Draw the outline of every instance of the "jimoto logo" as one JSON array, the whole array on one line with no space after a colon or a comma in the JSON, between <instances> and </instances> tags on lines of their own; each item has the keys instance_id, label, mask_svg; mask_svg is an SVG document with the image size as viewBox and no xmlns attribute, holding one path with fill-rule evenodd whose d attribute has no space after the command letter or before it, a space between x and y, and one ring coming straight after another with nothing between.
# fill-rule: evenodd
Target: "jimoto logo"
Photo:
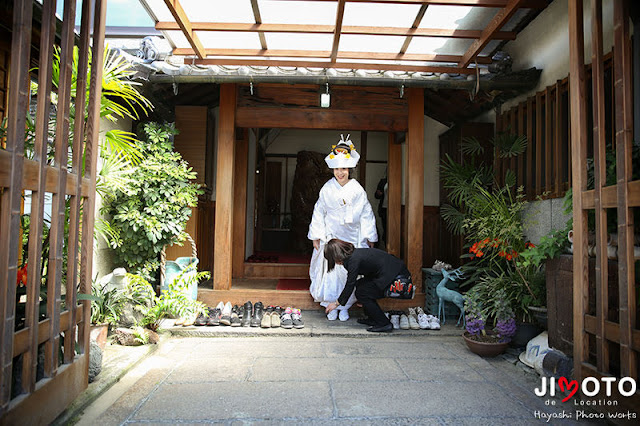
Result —
<instances>
[{"instance_id":1,"label":"jimoto logo","mask_svg":"<svg viewBox=\"0 0 640 426\"><path fill-rule=\"evenodd\" d=\"M636 381L630 377L624 377L620 379L613 377L604 377L600 378L592 377L583 378L581 385L574 379L570 380L563 376L557 379L557 383L559 390L567 396L561 402L566 402L575 396L579 389L583 395L588 397L603 396L611 397L614 388L617 388L618 393L626 398L636 393ZM555 396L556 390L556 377L541 377L541 385L534 390L535 394L540 397L549 396ZM600 394L604 391L604 395Z\"/></svg>"}]
</instances>

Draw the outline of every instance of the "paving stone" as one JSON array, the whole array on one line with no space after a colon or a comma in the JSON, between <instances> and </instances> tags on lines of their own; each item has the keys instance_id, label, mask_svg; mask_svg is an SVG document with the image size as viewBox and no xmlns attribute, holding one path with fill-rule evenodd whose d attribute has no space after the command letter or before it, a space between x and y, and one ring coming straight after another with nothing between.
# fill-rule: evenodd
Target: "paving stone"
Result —
<instances>
[{"instance_id":1,"label":"paving stone","mask_svg":"<svg viewBox=\"0 0 640 426\"><path fill-rule=\"evenodd\" d=\"M396 383L392 386L363 382L341 382L332 384L333 393L338 411L339 416L432 416L451 415L452 410L460 415L471 416L478 413L498 413L515 417L525 418L531 414L516 401L511 398L489 383L464 383L457 386L451 383L425 382L414 382Z\"/></svg>"},{"instance_id":2,"label":"paving stone","mask_svg":"<svg viewBox=\"0 0 640 426\"><path fill-rule=\"evenodd\" d=\"M407 376L414 380L423 381L467 382L476 382L485 380L481 376L466 363L460 360L456 360L432 358L416 359L400 358L396 360Z\"/></svg>"},{"instance_id":3,"label":"paving stone","mask_svg":"<svg viewBox=\"0 0 640 426\"><path fill-rule=\"evenodd\" d=\"M364 359L342 359L338 362L333 362L325 358L312 358L286 359L257 359L254 365L250 381L297 381L318 380L327 381L331 380L350 381L383 380L407 380L407 377L393 359L386 358Z\"/></svg>"},{"instance_id":4,"label":"paving stone","mask_svg":"<svg viewBox=\"0 0 640 426\"><path fill-rule=\"evenodd\" d=\"M235 381L245 381L249 375L253 362L253 358L226 357L215 360L200 358L186 360L176 367L168 376L167 381L169 383L206 382Z\"/></svg>"},{"instance_id":5,"label":"paving stone","mask_svg":"<svg viewBox=\"0 0 640 426\"><path fill-rule=\"evenodd\" d=\"M328 383L316 382L302 382L293 387L290 383L256 382L223 382L213 383L165 384L151 394L134 416L133 420L197 420L238 419L242 418L257 419L270 419L286 417L308 418L327 417L332 415L333 409Z\"/></svg>"},{"instance_id":6,"label":"paving stone","mask_svg":"<svg viewBox=\"0 0 640 426\"><path fill-rule=\"evenodd\" d=\"M448 359L457 358L454 354L444 346L438 340L431 342L428 340L423 340L410 342L393 340L381 342L377 340L361 339L345 339L343 340L331 340L326 343L326 351L329 357L375 357L398 358L421 359L431 359L435 358Z\"/></svg>"}]
</instances>

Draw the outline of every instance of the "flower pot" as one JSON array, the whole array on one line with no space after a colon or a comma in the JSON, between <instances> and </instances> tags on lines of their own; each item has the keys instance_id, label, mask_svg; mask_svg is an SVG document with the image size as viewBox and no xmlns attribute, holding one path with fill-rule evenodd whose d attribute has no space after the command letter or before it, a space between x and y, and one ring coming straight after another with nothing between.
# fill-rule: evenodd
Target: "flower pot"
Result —
<instances>
[{"instance_id":1,"label":"flower pot","mask_svg":"<svg viewBox=\"0 0 640 426\"><path fill-rule=\"evenodd\" d=\"M92 324L90 328L90 338L96 341L96 342L101 349L104 350L106 345L108 332L109 324L105 323L106 324Z\"/></svg>"},{"instance_id":2,"label":"flower pot","mask_svg":"<svg viewBox=\"0 0 640 426\"><path fill-rule=\"evenodd\" d=\"M533 317L538 325L544 330L548 330L547 323L547 307L541 307L529 306L528 308Z\"/></svg>"},{"instance_id":3,"label":"flower pot","mask_svg":"<svg viewBox=\"0 0 640 426\"><path fill-rule=\"evenodd\" d=\"M516 332L512 339L510 343L512 347L526 347L527 343L532 339L541 333L541 329L537 324L533 323L522 323L518 322L517 325Z\"/></svg>"},{"instance_id":4,"label":"flower pot","mask_svg":"<svg viewBox=\"0 0 640 426\"><path fill-rule=\"evenodd\" d=\"M475 340L470 337L471 335L466 331L462 336L469 349L474 353L480 356L485 357L494 357L501 354L505 352L510 342L498 342L497 340L494 342L483 342Z\"/></svg>"}]
</instances>

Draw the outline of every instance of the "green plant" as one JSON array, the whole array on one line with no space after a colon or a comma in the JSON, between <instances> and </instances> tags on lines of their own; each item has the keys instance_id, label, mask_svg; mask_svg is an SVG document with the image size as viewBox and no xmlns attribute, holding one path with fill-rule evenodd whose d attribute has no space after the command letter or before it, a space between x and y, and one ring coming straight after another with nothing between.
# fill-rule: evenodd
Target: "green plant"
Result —
<instances>
[{"instance_id":1,"label":"green plant","mask_svg":"<svg viewBox=\"0 0 640 426\"><path fill-rule=\"evenodd\" d=\"M138 148L143 154L144 158L128 177L129 183L126 187L117 189L112 196L108 197L102 211L110 218L108 230L111 245L114 249L118 261L126 265L128 269L150 280L159 266L159 254L164 246L184 240L184 228L200 193L199 185L192 182L196 175L178 153L173 151L173 144L171 138L178 131L171 125L164 125L153 123L148 123L143 126L148 141L138 144Z\"/></svg>"},{"instance_id":2,"label":"green plant","mask_svg":"<svg viewBox=\"0 0 640 426\"><path fill-rule=\"evenodd\" d=\"M132 330L133 330L134 341L142 345L148 344L149 340L149 335L145 328L139 326L135 326Z\"/></svg>"},{"instance_id":3,"label":"green plant","mask_svg":"<svg viewBox=\"0 0 640 426\"><path fill-rule=\"evenodd\" d=\"M91 324L113 324L118 321L123 310L125 302L127 301L127 295L121 290L114 288L108 289L108 284L99 285L94 282L91 295L80 293L78 295L78 300L91 300Z\"/></svg>"},{"instance_id":4,"label":"green plant","mask_svg":"<svg viewBox=\"0 0 640 426\"><path fill-rule=\"evenodd\" d=\"M489 303L485 295L477 285L465 295L466 330L473 339L486 342L506 342L511 340L516 330L515 315L510 305L508 298L503 289L497 290ZM491 320L493 320L493 328L494 334L487 334L486 325Z\"/></svg>"},{"instance_id":5,"label":"green plant","mask_svg":"<svg viewBox=\"0 0 640 426\"><path fill-rule=\"evenodd\" d=\"M203 303L189 298L188 293L190 286L209 278L209 272L201 272L194 274L188 271L182 271L162 292L160 296L156 296L150 283L139 275L127 274L128 280L128 293L139 302L134 306L144 315L139 325L157 332L162 320L170 315L184 317L206 312L206 308Z\"/></svg>"}]
</instances>

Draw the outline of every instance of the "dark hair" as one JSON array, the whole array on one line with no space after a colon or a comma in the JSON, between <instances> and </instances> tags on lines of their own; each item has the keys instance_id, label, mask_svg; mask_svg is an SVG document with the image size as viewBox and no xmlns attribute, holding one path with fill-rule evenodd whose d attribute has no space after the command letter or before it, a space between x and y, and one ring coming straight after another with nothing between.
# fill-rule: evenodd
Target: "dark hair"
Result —
<instances>
[{"instance_id":1,"label":"dark hair","mask_svg":"<svg viewBox=\"0 0 640 426\"><path fill-rule=\"evenodd\" d=\"M339 239L331 239L326 245L324 251L324 256L328 263L328 272L333 270L337 262L341 264L347 259L351 256L355 248L353 244L344 241Z\"/></svg>"}]
</instances>

